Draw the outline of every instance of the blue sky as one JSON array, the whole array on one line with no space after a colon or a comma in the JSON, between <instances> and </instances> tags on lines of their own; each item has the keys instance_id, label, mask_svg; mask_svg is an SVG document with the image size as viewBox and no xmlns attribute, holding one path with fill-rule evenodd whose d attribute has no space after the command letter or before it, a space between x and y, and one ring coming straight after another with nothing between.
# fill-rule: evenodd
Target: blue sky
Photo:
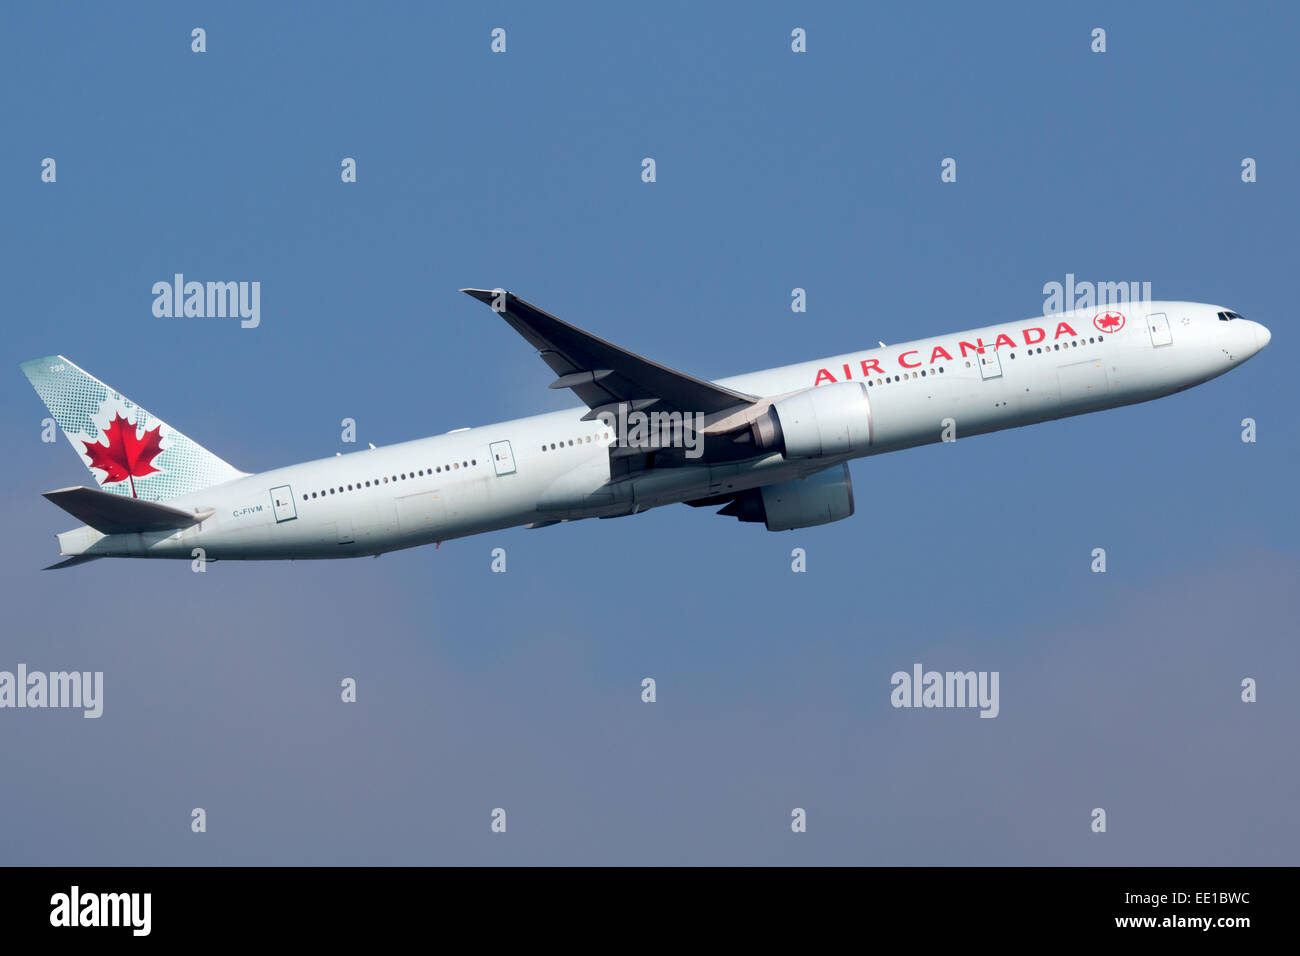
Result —
<instances>
[{"instance_id":1,"label":"blue sky","mask_svg":"<svg viewBox=\"0 0 1300 956\"><path fill-rule=\"evenodd\" d=\"M8 6L0 15L0 243L8 304L0 434L10 451L1 668L104 670L105 714L0 711L0 861L16 863L870 863L1295 864L1296 730L1297 427L1292 376L1297 131L1296 10L1289 5L1111 4L1080 8L657 3L649 7L382 4L236 5ZM61 352L240 468L255 471L340 452L340 419L355 418L360 442L387 443L572 405L525 342L458 287L503 286L590 331L690 373L716 377L1039 314L1045 282L1150 281L1154 297L1221 303L1272 329L1270 349L1221 380L1154 403L854 463L857 515L834 525L779 535L686 507L534 531L520 529L367 560L282 564L105 562L42 574L70 521L38 495L88 477L66 444L39 441L44 410L16 363ZM1001 671L1001 716L891 709L889 675L920 660L928 667ZM153 317L150 287L173 276L262 282L262 323ZM1241 678L1259 679L1259 703L1239 701ZM808 833L790 833L790 808L808 810ZM1109 572L1089 573L1092 548L1107 548ZM339 702L339 680L358 680L358 703ZM489 833L492 808L507 808L508 833ZM493 547L507 548L508 573L489 573ZM190 833L190 808L207 810L208 833ZM340 183L341 158L357 159L358 183ZM791 548L807 549L808 573L790 573ZM807 289L808 313L791 314L791 288ZM1088 832L1095 806L1107 808L1108 833ZM640 702L642 677L658 680L658 703ZM957 159L958 182L939 182L942 158ZM807 29L808 53L790 52L792 28ZM492 28L507 30L507 53L489 52ZM1242 158L1258 161L1258 183L1240 181ZM1240 442L1242 418L1258 421L1258 442ZM207 53L190 52L193 27L207 29ZM1107 53L1088 50L1096 26L1107 29ZM57 183L39 181L45 156L57 160ZM657 183L639 178L645 156L657 160Z\"/></svg>"}]
</instances>

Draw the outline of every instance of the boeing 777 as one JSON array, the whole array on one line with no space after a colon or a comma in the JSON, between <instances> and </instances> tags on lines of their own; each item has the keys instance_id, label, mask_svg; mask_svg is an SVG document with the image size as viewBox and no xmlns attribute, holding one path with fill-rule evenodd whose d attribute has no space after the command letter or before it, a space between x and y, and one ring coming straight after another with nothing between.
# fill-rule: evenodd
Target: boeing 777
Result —
<instances>
[{"instance_id":1,"label":"boeing 777","mask_svg":"<svg viewBox=\"0 0 1300 956\"><path fill-rule=\"evenodd\" d=\"M224 461L60 355L25 362L21 367L100 487L70 487L44 494L84 525L57 536L63 567L103 557L242 559L315 559L372 555L523 525L531 529L590 517L611 518L674 503L719 507L718 513L780 531L826 524L854 513L849 460L1156 399L1204 383L1237 366L1269 344L1269 330L1220 306L1172 301L1127 303L1095 313L1074 311L830 357L709 382L622 349L501 290L465 289L519 331L557 376L549 387L571 390L584 406L250 474Z\"/></svg>"}]
</instances>

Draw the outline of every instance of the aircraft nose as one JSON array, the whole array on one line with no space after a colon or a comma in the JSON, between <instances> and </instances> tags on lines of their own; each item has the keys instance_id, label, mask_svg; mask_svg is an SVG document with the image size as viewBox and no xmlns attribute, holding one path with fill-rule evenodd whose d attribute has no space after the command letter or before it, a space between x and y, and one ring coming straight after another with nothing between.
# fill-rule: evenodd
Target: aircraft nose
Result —
<instances>
[{"instance_id":1,"label":"aircraft nose","mask_svg":"<svg viewBox=\"0 0 1300 956\"><path fill-rule=\"evenodd\" d=\"M1257 351L1262 349L1268 345L1271 339L1271 334L1268 328L1259 323L1255 323L1255 334L1257 345Z\"/></svg>"}]
</instances>

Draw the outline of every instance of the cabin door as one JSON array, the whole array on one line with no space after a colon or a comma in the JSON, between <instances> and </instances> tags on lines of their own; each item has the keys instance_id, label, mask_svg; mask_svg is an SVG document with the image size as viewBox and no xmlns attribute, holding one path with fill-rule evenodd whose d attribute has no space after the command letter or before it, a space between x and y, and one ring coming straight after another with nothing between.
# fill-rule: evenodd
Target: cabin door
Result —
<instances>
[{"instance_id":1,"label":"cabin door","mask_svg":"<svg viewBox=\"0 0 1300 956\"><path fill-rule=\"evenodd\" d=\"M1173 343L1168 319L1166 313L1158 313L1147 316L1147 323L1153 347L1169 346Z\"/></svg>"},{"instance_id":2,"label":"cabin door","mask_svg":"<svg viewBox=\"0 0 1300 956\"><path fill-rule=\"evenodd\" d=\"M514 474L516 469L510 442L506 440L490 443L489 450L492 456L495 474L499 476Z\"/></svg>"}]
</instances>

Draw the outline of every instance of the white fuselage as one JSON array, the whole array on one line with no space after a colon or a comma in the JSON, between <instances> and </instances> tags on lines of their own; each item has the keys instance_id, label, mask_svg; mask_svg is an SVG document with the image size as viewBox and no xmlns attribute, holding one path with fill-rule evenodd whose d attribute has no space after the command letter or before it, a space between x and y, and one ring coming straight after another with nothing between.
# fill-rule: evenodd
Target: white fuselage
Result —
<instances>
[{"instance_id":1,"label":"white fuselage","mask_svg":"<svg viewBox=\"0 0 1300 956\"><path fill-rule=\"evenodd\" d=\"M735 463L657 468L611 483L609 448L614 434L599 421L582 421L588 409L580 407L284 467L227 482L167 502L180 509L215 511L208 519L183 531L108 535L84 527L59 536L63 554L188 558L200 547L207 559L319 558L370 555L531 523L629 514L657 506L736 492L810 474L845 460L845 456L792 460L770 453ZM1154 399L1205 382L1236 366L1268 344L1269 331L1248 319L1220 320L1218 306L1176 301L1120 304L1113 311L1126 317L1118 331L1103 311L1051 315L740 375L717 383L750 395L772 397L834 382L867 383L872 443L861 457Z\"/></svg>"}]
</instances>

